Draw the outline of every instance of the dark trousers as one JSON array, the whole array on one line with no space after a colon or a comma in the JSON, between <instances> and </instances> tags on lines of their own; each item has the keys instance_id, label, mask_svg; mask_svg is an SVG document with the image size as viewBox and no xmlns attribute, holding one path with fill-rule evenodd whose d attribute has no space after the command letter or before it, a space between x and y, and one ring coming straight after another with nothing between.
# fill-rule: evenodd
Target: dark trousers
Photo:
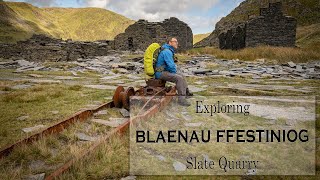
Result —
<instances>
[{"instance_id":1,"label":"dark trousers","mask_svg":"<svg viewBox=\"0 0 320 180\"><path fill-rule=\"evenodd\" d=\"M161 74L161 75L159 79L175 83L176 85L176 86L178 93L179 96L186 96L186 90L188 87L187 83L183 75L171 73L166 71L163 71Z\"/></svg>"}]
</instances>

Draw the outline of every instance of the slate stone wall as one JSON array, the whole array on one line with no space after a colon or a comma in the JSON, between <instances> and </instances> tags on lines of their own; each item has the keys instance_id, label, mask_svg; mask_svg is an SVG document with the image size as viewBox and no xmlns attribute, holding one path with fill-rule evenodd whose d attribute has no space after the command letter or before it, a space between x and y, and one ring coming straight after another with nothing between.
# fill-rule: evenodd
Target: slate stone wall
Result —
<instances>
[{"instance_id":1,"label":"slate stone wall","mask_svg":"<svg viewBox=\"0 0 320 180\"><path fill-rule=\"evenodd\" d=\"M11 58L22 59L41 62L42 61L73 61L79 58L86 58L92 56L103 56L108 54L108 50L114 49L113 41L107 41L85 42L74 41L70 40L64 41L60 39L51 38L44 35L33 35L31 38L25 41L20 41L15 44L0 44L0 58L9 59Z\"/></svg>"},{"instance_id":2,"label":"slate stone wall","mask_svg":"<svg viewBox=\"0 0 320 180\"><path fill-rule=\"evenodd\" d=\"M235 50L240 49L246 47L253 47L261 45L279 46L288 47L295 47L296 34L297 22L295 18L283 15L282 10L282 2L277 2L275 3L270 3L268 8L260 8L260 15L255 17L250 18L247 22L240 25L227 30L219 34L219 49L231 49Z\"/></svg>"},{"instance_id":3,"label":"slate stone wall","mask_svg":"<svg viewBox=\"0 0 320 180\"><path fill-rule=\"evenodd\" d=\"M144 51L151 43L156 42L161 44L165 43L168 37L176 37L179 42L179 50L186 50L192 48L193 42L193 34L191 28L185 23L174 17L169 18L171 19L166 19L162 22L149 22L145 20L140 20L135 23L127 28L124 33L122 33L116 36L114 42L116 50L139 50Z\"/></svg>"},{"instance_id":4,"label":"slate stone wall","mask_svg":"<svg viewBox=\"0 0 320 180\"><path fill-rule=\"evenodd\" d=\"M260 16L249 20L246 24L246 47L252 47L260 45L282 46L287 47L293 47L295 46L297 22L295 18L286 16L283 15L281 8L282 6L280 2L275 3L270 3L268 8L260 8Z\"/></svg>"}]
</instances>

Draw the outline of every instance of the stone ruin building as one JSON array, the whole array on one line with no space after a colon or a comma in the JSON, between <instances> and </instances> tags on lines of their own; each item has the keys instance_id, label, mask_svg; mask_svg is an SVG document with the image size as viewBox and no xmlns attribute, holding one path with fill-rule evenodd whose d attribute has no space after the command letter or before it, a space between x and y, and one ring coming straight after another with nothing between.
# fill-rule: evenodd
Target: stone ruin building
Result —
<instances>
[{"instance_id":1,"label":"stone ruin building","mask_svg":"<svg viewBox=\"0 0 320 180\"><path fill-rule=\"evenodd\" d=\"M180 51L192 48L193 44L193 36L191 28L185 23L173 17L169 19L167 19L162 22L148 22L144 20L140 20L126 29L124 33L117 35L114 40L105 40L90 42L66 40L58 39L39 34L39 35L34 34L31 38L24 41L20 41L15 44L6 44L0 43L0 58L8 59L12 58L17 59L24 59L32 61L74 61L80 58L89 58L95 56L107 56L111 51L118 50L129 50L134 51L139 50L144 51L152 42L164 43L169 36L173 36L178 38Z\"/></svg>"},{"instance_id":2,"label":"stone ruin building","mask_svg":"<svg viewBox=\"0 0 320 180\"><path fill-rule=\"evenodd\" d=\"M297 22L295 18L288 16L283 15L281 2L274 3L269 3L269 7L265 8L260 8L260 15L255 17L249 17L248 21L235 27L228 29L218 35L220 49L231 49L235 50L247 47L254 47L260 45L280 46L287 47L293 47L295 46Z\"/></svg>"},{"instance_id":3,"label":"stone ruin building","mask_svg":"<svg viewBox=\"0 0 320 180\"><path fill-rule=\"evenodd\" d=\"M189 49L193 47L193 34L191 28L185 23L174 17L170 17L172 18L166 19L162 22L149 22L145 20L140 20L135 23L127 28L124 33L119 34L115 37L114 42L115 49L122 50L140 50L144 51L151 43L156 42L161 44L165 43L168 37L176 37L179 42L179 50L185 50Z\"/></svg>"}]
</instances>

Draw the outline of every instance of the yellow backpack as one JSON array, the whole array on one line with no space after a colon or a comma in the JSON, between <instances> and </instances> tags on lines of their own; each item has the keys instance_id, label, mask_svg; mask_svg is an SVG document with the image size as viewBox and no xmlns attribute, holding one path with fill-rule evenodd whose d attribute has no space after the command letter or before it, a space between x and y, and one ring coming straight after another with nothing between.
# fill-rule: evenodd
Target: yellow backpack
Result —
<instances>
[{"instance_id":1,"label":"yellow backpack","mask_svg":"<svg viewBox=\"0 0 320 180\"><path fill-rule=\"evenodd\" d=\"M146 75L150 76L154 76L155 72L155 66L159 53L161 49L161 46L157 43L151 43L153 44L149 45L144 54L144 70Z\"/></svg>"}]
</instances>

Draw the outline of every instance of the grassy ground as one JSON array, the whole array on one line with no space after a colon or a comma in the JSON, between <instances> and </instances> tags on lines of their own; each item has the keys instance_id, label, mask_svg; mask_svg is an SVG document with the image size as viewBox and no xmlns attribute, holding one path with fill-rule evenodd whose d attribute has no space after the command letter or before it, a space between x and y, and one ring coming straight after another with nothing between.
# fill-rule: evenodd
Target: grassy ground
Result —
<instances>
[{"instance_id":1,"label":"grassy ground","mask_svg":"<svg viewBox=\"0 0 320 180\"><path fill-rule=\"evenodd\" d=\"M261 47L247 48L240 50L236 51L230 50L221 50L217 48L212 47L196 48L190 50L185 53L189 55L208 54L216 56L217 58L228 59L252 60L260 59L273 60L279 63L290 62L288 61L299 62L306 62L314 60L320 60L320 52L315 49L320 49L320 46L314 49L296 48L277 47L265 46Z\"/></svg>"},{"instance_id":2,"label":"grassy ground","mask_svg":"<svg viewBox=\"0 0 320 180\"><path fill-rule=\"evenodd\" d=\"M25 177L31 174L44 173L49 174L72 158L77 157L81 153L87 150L93 143L89 141L79 141L77 136L74 134L79 133L84 133L90 136L97 137L105 135L109 130L111 128L88 121L84 123L76 123L70 128L57 135L45 137L29 146L23 146L14 150L9 156L5 158L0 160L0 179L20 179ZM111 156L105 156L105 158L109 158ZM98 176L105 172L100 172ZM101 169L93 169L97 171ZM85 175L90 176L90 173Z\"/></svg>"},{"instance_id":3,"label":"grassy ground","mask_svg":"<svg viewBox=\"0 0 320 180\"><path fill-rule=\"evenodd\" d=\"M90 80L97 84L101 84L99 74L92 72L87 73L79 73L79 79L72 80L74 85L70 85L62 83L56 84L45 83L35 84L31 88L16 90L11 88L15 85L22 84L29 84L30 82L22 80L14 80L16 81L4 80L0 80L0 91L6 92L0 95L0 107L2 110L0 114L0 137L1 147L26 136L21 130L21 128L33 126L37 124L49 125L71 115L79 110L89 104L97 104L108 101L112 98L113 90L101 90L86 88L82 86L83 82ZM87 147L86 145L76 143L75 132L81 131L85 132L86 126L80 124L60 134L62 135L45 138L31 146L27 147L18 148L13 155L0 161L0 179L17 179L26 175L44 172L49 173L70 158L74 156ZM122 137L115 137L100 147L88 157L78 162L67 173L60 177L60 179L87 179L120 178L129 175L129 155L128 134ZM286 90L250 90L222 89L218 86L224 86L235 83L250 83L250 79L238 77L231 78L195 77L187 77L188 83L197 87L204 85L208 85L205 91L196 93L203 96L214 95L305 95L307 94ZM71 76L70 72L63 71L59 72L44 72L40 71L20 73L21 74L13 73L13 70L1 70L1 77L10 77L14 78L27 77L29 73L41 75L45 78L53 78L56 76ZM139 176L138 179L194 179L198 178L211 179L225 179L226 177L217 176L213 177L209 176ZM296 84L289 84L298 88L310 86L320 88L319 80L295 80ZM42 159L45 163L44 168L35 170L30 167L30 163ZM100 127L92 126L88 132L95 134L98 132L103 133ZM17 118L28 114L29 118L23 121L18 121ZM317 120L317 137L320 137L320 122ZM267 84L271 81L267 78L262 80L257 84ZM228 176L229 179L240 179L243 177L237 176ZM180 58L188 59L191 56L182 54ZM52 149L58 149L59 154L53 155ZM288 81L278 81L281 83L276 85L286 85ZM320 96L319 91L314 91L311 95ZM320 115L320 109L317 105L316 113ZM317 170L320 166L320 161L317 159ZM282 176L272 176L272 178L285 178ZM195 84L199 81L203 81L203 85ZM320 157L320 151L317 151L317 157ZM57 115L51 111L59 111ZM271 178L265 175L263 178ZM290 179L293 177L287 177L284 179ZM295 177L298 179L306 177ZM217 68L213 66L212 69Z\"/></svg>"},{"instance_id":4,"label":"grassy ground","mask_svg":"<svg viewBox=\"0 0 320 180\"><path fill-rule=\"evenodd\" d=\"M14 85L9 81L2 81L1 89L8 93L0 95L0 102L1 100L0 108L2 109L2 113L0 113L0 123L2 124L0 130L0 146L3 147L19 139L27 136L27 134L22 132L21 129L27 127L31 127L40 124L48 126L53 124L69 116L83 108L89 104L94 104L98 105L97 101L101 104L106 101L105 97L110 97L113 91L107 90L100 90L85 88L80 85L47 84L36 85L28 89L15 90L11 89L9 85ZM28 116L28 119L21 121L16 119L22 116ZM53 113L53 111L58 111L58 113Z\"/></svg>"},{"instance_id":5,"label":"grassy ground","mask_svg":"<svg viewBox=\"0 0 320 180\"><path fill-rule=\"evenodd\" d=\"M316 23L318 24L314 24L307 26L298 27L297 30L297 42L296 40L297 46L305 48L305 49L314 50L318 51L320 46L320 23Z\"/></svg>"},{"instance_id":6,"label":"grassy ground","mask_svg":"<svg viewBox=\"0 0 320 180\"><path fill-rule=\"evenodd\" d=\"M113 178L117 178L129 175L129 153L127 147L123 149L123 146L115 147L112 142L109 146L105 145L102 146L95 152L88 157L89 160L85 160L78 163L69 171L60 178L63 179L68 178L73 179L100 178L100 177ZM252 177L230 176L137 176L138 179L205 179L241 179L245 178L254 179L316 179L316 176L258 176ZM226 83L241 82L245 83L247 79L239 78L217 78L213 79L208 77L209 78L188 78L189 84L193 84L197 81L204 81L204 84L222 83ZM213 84L213 87L204 92L197 94L206 95L211 95L210 91L220 93L226 95L243 95L243 92L235 92L231 91L219 92L219 89L215 89ZM319 83L315 80L313 81L298 81L302 83L295 85L296 86L314 86L319 87ZM318 176L319 174L320 162L318 158L320 155L320 150L319 152L320 145L317 143L317 155L316 153L317 161L316 166L318 171L317 172ZM126 135L121 142L121 146L122 145L128 146L128 138ZM319 137L320 135L320 130L319 132L320 124L318 119L316 125L317 131L316 136ZM273 93L277 95L284 95L290 92L274 91ZM109 155L113 157L118 161L113 161L113 158L105 160L106 157L101 155ZM96 165L97 169L90 165L89 166L85 165L88 161ZM260 95L255 92L247 92L246 96L247 95ZM318 105L316 111L319 118L320 110ZM319 96L319 91L312 94ZM267 79L262 82L263 84L269 80ZM102 172L108 172L107 175L103 173L99 174ZM279 120L278 123L283 123L283 121ZM261 95L266 95L262 91ZM109 148L113 145L114 149ZM283 81L282 83L284 84L287 82ZM220 122L224 122L224 120L220 120ZM92 171L96 173L92 175ZM299 92L294 94L299 95ZM100 169L99 172L95 170ZM121 159L118 159L120 155ZM267 92L272 92L271 90ZM99 160L102 159L102 162Z\"/></svg>"}]
</instances>

